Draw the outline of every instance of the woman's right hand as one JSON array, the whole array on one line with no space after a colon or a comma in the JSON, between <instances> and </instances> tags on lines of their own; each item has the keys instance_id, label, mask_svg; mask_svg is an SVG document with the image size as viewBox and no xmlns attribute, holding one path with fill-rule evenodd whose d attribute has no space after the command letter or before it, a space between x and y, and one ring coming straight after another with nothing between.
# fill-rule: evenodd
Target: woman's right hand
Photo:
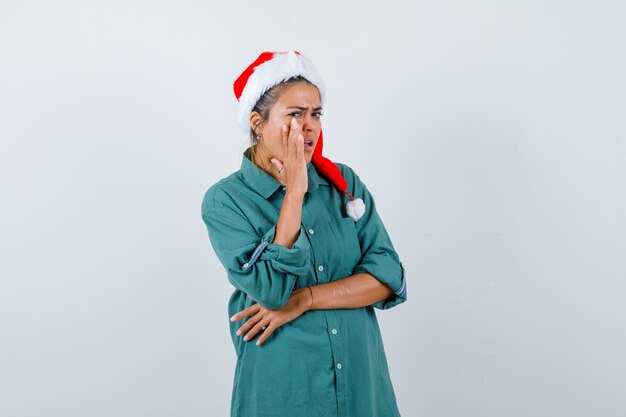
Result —
<instances>
[{"instance_id":1,"label":"woman's right hand","mask_svg":"<svg viewBox=\"0 0 626 417\"><path fill-rule=\"evenodd\" d=\"M304 138L301 131L301 128L294 117L292 117L290 127L285 124L282 126L283 162L274 157L270 161L280 172L285 184L287 193L304 196L308 188L308 180L306 160L304 156Z\"/></svg>"},{"instance_id":2,"label":"woman's right hand","mask_svg":"<svg viewBox=\"0 0 626 417\"><path fill-rule=\"evenodd\" d=\"M310 309L313 301L308 288L304 287L293 290L285 306L281 308L273 310L268 309L257 303L233 315L230 320L234 322L246 317L251 317L235 332L239 336L245 335L243 341L249 341L262 331L261 335L257 341L257 345L261 345L277 328L296 319Z\"/></svg>"}]
</instances>

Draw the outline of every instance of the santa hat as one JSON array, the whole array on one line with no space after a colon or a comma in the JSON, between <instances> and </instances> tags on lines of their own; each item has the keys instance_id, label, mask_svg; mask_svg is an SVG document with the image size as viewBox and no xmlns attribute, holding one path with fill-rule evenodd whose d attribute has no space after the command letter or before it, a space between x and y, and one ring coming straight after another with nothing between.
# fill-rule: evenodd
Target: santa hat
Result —
<instances>
[{"instance_id":1,"label":"santa hat","mask_svg":"<svg viewBox=\"0 0 626 417\"><path fill-rule=\"evenodd\" d=\"M323 106L325 95L325 86L319 74L310 60L297 51L277 52L266 52L261 53L258 58L243 71L233 84L234 93L238 101L238 123L244 132L249 132L250 128L249 117L256 104L263 94L274 86L295 76L301 76L316 86L320 94L320 100ZM354 197L347 189L347 182L336 165L331 161L322 155L323 143L323 135L321 130L311 161L318 171L330 180L336 188L351 199L346 204L346 213L356 221L364 214L365 208L362 199Z\"/></svg>"}]
</instances>

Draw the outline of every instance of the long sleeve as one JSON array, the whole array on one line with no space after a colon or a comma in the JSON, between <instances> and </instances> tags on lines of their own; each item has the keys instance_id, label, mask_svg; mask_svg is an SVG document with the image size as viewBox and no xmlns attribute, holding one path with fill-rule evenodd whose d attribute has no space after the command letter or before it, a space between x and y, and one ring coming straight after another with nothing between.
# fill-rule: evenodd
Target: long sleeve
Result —
<instances>
[{"instance_id":1,"label":"long sleeve","mask_svg":"<svg viewBox=\"0 0 626 417\"><path fill-rule=\"evenodd\" d=\"M394 292L390 297L371 305L379 309L388 309L404 302L407 298L407 292L404 267L393 245L386 229L376 209L374 198L355 172L346 165L338 164L348 183L348 190L352 190L354 197L363 199L365 206L365 213L355 224L362 253L362 257L352 273L367 272L390 287Z\"/></svg>"},{"instance_id":2,"label":"long sleeve","mask_svg":"<svg viewBox=\"0 0 626 417\"><path fill-rule=\"evenodd\" d=\"M298 275L303 275L308 271L310 264L310 245L303 229L290 249L273 243L276 224L260 236L247 219L225 204L213 201L205 196L202 206L202 217L206 225L211 243L219 259L227 271L229 281L238 289L244 292L251 298L267 308L276 309L283 307L289 299Z\"/></svg>"}]
</instances>

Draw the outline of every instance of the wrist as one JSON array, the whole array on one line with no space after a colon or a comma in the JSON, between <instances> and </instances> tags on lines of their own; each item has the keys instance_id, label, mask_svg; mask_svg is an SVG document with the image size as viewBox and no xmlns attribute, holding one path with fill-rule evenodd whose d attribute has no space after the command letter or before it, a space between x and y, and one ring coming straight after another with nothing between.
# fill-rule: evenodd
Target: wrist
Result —
<instances>
[{"instance_id":1,"label":"wrist","mask_svg":"<svg viewBox=\"0 0 626 417\"><path fill-rule=\"evenodd\" d=\"M313 289L310 285L306 287L309 289L309 299L310 297L309 303L307 307L308 310L312 310L313 308L314 300Z\"/></svg>"},{"instance_id":2,"label":"wrist","mask_svg":"<svg viewBox=\"0 0 626 417\"><path fill-rule=\"evenodd\" d=\"M296 302L300 309L304 312L311 310L313 300L311 294L311 286L306 286L308 287L299 288L293 291L294 298L296 296Z\"/></svg>"},{"instance_id":3,"label":"wrist","mask_svg":"<svg viewBox=\"0 0 626 417\"><path fill-rule=\"evenodd\" d=\"M285 193L285 200L302 201L307 190L300 190L287 188L286 192Z\"/></svg>"}]
</instances>

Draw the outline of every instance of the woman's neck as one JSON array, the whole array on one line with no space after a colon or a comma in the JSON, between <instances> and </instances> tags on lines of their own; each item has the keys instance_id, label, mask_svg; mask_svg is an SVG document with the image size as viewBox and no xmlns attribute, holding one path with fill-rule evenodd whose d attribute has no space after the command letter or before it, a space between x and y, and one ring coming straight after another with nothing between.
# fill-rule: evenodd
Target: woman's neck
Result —
<instances>
[{"instance_id":1,"label":"woman's neck","mask_svg":"<svg viewBox=\"0 0 626 417\"><path fill-rule=\"evenodd\" d=\"M277 168L273 165L269 159L261 155L263 153L262 150L259 154L258 150L254 154L254 159L253 157L252 162L283 185L285 185L284 180L281 176L277 171Z\"/></svg>"}]
</instances>

